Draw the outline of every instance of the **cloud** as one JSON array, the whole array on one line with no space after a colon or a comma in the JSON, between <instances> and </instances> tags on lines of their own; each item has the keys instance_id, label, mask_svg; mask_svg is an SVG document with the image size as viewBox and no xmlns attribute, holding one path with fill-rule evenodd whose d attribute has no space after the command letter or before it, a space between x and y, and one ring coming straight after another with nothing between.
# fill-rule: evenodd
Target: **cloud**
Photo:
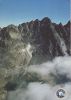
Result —
<instances>
[{"instance_id":1,"label":"cloud","mask_svg":"<svg viewBox=\"0 0 71 100\"><path fill-rule=\"evenodd\" d=\"M56 58L52 61L48 62L38 65L33 65L29 66L27 72L32 73L34 74L35 72L38 76L40 75L42 79L42 80L46 80L48 81L44 83L40 82L29 82L29 83L26 88L18 88L14 91L9 92L8 95L8 100L62 100L58 98L56 94L56 91L57 93L58 89L62 89L65 90L65 97L61 99L64 100L71 100L71 57L58 57ZM53 83L55 82L59 82L54 85L53 84ZM51 83L50 85L50 81L52 81ZM68 80L69 78L69 82Z\"/></svg>"},{"instance_id":2,"label":"cloud","mask_svg":"<svg viewBox=\"0 0 71 100\"><path fill-rule=\"evenodd\" d=\"M55 86L53 87L48 84L44 84L33 82L35 83L29 83L29 85L28 85L26 90L23 89L12 92L9 93L8 100L60 100L57 96L56 93L59 88L61 88L61 86L57 85L59 86ZM64 89L66 93L65 92L65 96L62 100L71 100L71 83L69 84L64 85L63 89Z\"/></svg>"},{"instance_id":3,"label":"cloud","mask_svg":"<svg viewBox=\"0 0 71 100\"><path fill-rule=\"evenodd\" d=\"M58 57L56 58L51 62L52 61L48 62L38 65L34 65L29 67L28 71L31 72L37 73L37 74L42 76L42 79L44 76L47 80L50 74L51 76L51 74L57 77L58 75L63 76L64 76L70 80L71 80L71 57Z\"/></svg>"}]
</instances>

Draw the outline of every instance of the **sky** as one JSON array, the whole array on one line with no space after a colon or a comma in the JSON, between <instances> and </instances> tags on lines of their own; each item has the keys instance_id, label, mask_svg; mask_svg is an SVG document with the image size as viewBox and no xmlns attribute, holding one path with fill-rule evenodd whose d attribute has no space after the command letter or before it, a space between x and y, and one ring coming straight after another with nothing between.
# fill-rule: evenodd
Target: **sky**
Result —
<instances>
[{"instance_id":1,"label":"sky","mask_svg":"<svg viewBox=\"0 0 71 100\"><path fill-rule=\"evenodd\" d=\"M10 24L14 24L17 25L22 23L25 22L37 19L41 20L41 19L45 17L49 17L52 21L58 23L62 22L64 25L70 18L70 0L0 0L0 27L2 27L6 26Z\"/></svg>"}]
</instances>

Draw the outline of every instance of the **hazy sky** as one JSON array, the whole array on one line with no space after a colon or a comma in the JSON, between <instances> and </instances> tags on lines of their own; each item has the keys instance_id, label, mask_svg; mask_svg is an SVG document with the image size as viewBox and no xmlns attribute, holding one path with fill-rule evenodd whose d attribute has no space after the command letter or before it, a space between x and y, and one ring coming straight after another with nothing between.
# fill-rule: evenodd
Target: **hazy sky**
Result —
<instances>
[{"instance_id":1,"label":"hazy sky","mask_svg":"<svg viewBox=\"0 0 71 100\"><path fill-rule=\"evenodd\" d=\"M42 19L42 18L47 16L53 21L57 23L59 23L61 21L62 23L66 23L69 19L70 15L69 17L70 13L69 15L70 11L70 1L68 0L0 0L0 24L1 28L3 26L5 26L9 24L17 24L32 20L34 20L38 18L38 19Z\"/></svg>"}]
</instances>

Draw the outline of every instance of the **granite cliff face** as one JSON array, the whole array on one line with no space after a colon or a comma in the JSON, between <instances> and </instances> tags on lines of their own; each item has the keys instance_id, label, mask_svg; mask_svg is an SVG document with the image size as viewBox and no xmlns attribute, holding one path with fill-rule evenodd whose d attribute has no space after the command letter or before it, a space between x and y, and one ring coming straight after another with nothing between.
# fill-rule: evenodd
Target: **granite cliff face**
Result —
<instances>
[{"instance_id":1,"label":"granite cliff face","mask_svg":"<svg viewBox=\"0 0 71 100\"><path fill-rule=\"evenodd\" d=\"M40 58L41 62L44 59L51 59L57 56L71 55L70 54L70 21L65 25L60 24L62 23L58 24L52 23L50 19L47 17L46 17L40 21L37 19L34 21L29 22L21 24L18 26L10 25L6 27L1 29L0 32L0 47L8 46L11 40L13 41L17 41L21 42L22 40L22 42L27 44L30 43L35 48L33 52L33 59L35 59L35 57Z\"/></svg>"}]
</instances>

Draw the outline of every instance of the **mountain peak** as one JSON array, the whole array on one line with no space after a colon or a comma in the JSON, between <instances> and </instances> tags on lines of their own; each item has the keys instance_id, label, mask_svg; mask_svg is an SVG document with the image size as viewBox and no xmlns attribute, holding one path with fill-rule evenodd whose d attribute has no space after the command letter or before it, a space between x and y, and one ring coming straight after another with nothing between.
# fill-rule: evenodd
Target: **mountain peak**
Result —
<instances>
[{"instance_id":1,"label":"mountain peak","mask_svg":"<svg viewBox=\"0 0 71 100\"><path fill-rule=\"evenodd\" d=\"M70 23L70 19L65 26L68 27L70 27L71 21Z\"/></svg>"},{"instance_id":2,"label":"mountain peak","mask_svg":"<svg viewBox=\"0 0 71 100\"><path fill-rule=\"evenodd\" d=\"M39 55L40 59L42 55L43 56L45 56L41 58L44 59L45 59L49 57L52 58L58 56L62 56L66 54L70 54L70 20L64 27L64 24L63 26L61 22L60 24L52 23L51 20L47 17L45 17L41 20L36 19L36 20L25 23L20 24L19 26L11 25L8 26L2 29L1 28L0 35L0 39L3 40L7 39L8 40L12 39L14 42L14 40L16 41L17 40L22 41L22 42L27 44L28 43L32 44L35 48L35 51L33 53L34 57ZM2 46L2 44L3 43L3 44L7 44L5 43L2 42L5 42L6 41L0 41L0 46Z\"/></svg>"},{"instance_id":3,"label":"mountain peak","mask_svg":"<svg viewBox=\"0 0 71 100\"><path fill-rule=\"evenodd\" d=\"M50 18L46 17L45 16L42 20L42 22L46 22L51 23L51 22Z\"/></svg>"}]
</instances>

